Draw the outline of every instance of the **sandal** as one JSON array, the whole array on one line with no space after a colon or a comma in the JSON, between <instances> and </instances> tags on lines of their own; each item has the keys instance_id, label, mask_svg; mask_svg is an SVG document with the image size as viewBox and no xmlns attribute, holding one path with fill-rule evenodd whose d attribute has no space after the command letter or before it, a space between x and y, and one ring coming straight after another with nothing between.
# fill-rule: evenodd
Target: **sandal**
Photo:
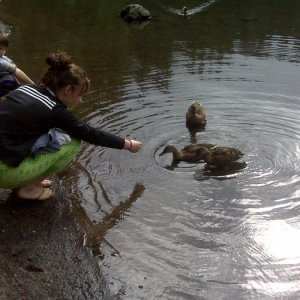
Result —
<instances>
[{"instance_id":1,"label":"sandal","mask_svg":"<svg viewBox=\"0 0 300 300\"><path fill-rule=\"evenodd\" d=\"M36 194L38 195L28 195L24 190L20 189L16 191L16 193L17 197L23 200L29 200L42 201L47 200L54 196L54 191L49 188L40 188L39 193Z\"/></svg>"}]
</instances>

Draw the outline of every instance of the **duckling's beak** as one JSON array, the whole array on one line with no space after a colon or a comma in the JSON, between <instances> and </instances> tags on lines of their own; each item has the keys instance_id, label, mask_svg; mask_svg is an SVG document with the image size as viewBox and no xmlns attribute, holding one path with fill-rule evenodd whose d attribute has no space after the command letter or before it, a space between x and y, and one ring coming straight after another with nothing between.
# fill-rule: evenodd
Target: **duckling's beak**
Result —
<instances>
[{"instance_id":1,"label":"duckling's beak","mask_svg":"<svg viewBox=\"0 0 300 300\"><path fill-rule=\"evenodd\" d=\"M191 113L194 114L196 113L196 109L195 105L192 104L191 107Z\"/></svg>"}]
</instances>

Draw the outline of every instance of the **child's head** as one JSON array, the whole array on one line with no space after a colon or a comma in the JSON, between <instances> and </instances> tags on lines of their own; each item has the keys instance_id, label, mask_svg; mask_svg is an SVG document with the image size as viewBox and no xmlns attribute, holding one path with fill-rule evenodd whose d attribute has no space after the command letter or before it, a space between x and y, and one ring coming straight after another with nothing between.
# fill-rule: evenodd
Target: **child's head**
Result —
<instances>
[{"instance_id":1,"label":"child's head","mask_svg":"<svg viewBox=\"0 0 300 300\"><path fill-rule=\"evenodd\" d=\"M0 46L4 46L4 47L8 48L9 43L8 36L2 32L0 30Z\"/></svg>"},{"instance_id":2,"label":"child's head","mask_svg":"<svg viewBox=\"0 0 300 300\"><path fill-rule=\"evenodd\" d=\"M8 47L9 43L7 35L3 33L0 30L0 56L5 55L6 53L6 51Z\"/></svg>"}]
</instances>

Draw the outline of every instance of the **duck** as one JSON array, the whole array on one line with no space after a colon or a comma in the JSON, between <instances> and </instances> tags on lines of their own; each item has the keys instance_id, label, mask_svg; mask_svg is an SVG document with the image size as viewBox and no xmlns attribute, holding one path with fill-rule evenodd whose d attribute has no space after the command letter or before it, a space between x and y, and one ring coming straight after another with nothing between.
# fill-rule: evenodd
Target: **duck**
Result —
<instances>
[{"instance_id":1,"label":"duck","mask_svg":"<svg viewBox=\"0 0 300 300\"><path fill-rule=\"evenodd\" d=\"M211 144L188 144L181 149L177 149L175 146L171 145L166 145L164 149L159 155L160 156L161 156L167 153L172 153L173 155L173 161L177 161L196 162L202 160L202 156L203 156L201 152L199 152L199 149L205 148L209 149L215 147L215 145Z\"/></svg>"},{"instance_id":2,"label":"duck","mask_svg":"<svg viewBox=\"0 0 300 300\"><path fill-rule=\"evenodd\" d=\"M197 156L204 161L207 165L218 168L226 167L226 166L230 165L239 159L244 155L239 149L229 147L221 146L210 147L198 147L198 149Z\"/></svg>"},{"instance_id":3,"label":"duck","mask_svg":"<svg viewBox=\"0 0 300 300\"><path fill-rule=\"evenodd\" d=\"M206 123L206 115L204 107L198 102L193 102L188 108L187 112L186 113L186 124L188 127L193 126L205 127Z\"/></svg>"}]
</instances>

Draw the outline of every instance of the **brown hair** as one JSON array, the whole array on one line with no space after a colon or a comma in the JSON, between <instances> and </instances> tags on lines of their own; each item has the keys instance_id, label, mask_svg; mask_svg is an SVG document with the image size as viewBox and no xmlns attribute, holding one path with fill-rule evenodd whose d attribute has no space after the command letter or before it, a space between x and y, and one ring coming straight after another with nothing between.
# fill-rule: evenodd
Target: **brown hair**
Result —
<instances>
[{"instance_id":1,"label":"brown hair","mask_svg":"<svg viewBox=\"0 0 300 300\"><path fill-rule=\"evenodd\" d=\"M6 47L8 47L9 43L8 36L1 31L0 32L0 45Z\"/></svg>"},{"instance_id":2,"label":"brown hair","mask_svg":"<svg viewBox=\"0 0 300 300\"><path fill-rule=\"evenodd\" d=\"M74 87L82 84L83 87L81 92L84 94L88 92L89 88L90 82L84 70L78 66L73 63L71 57L66 54L67 53L61 52L52 53L46 58L46 62L50 67L44 75L41 80L41 84L42 84L50 88L53 92L57 92L60 89L68 85Z\"/></svg>"}]
</instances>

